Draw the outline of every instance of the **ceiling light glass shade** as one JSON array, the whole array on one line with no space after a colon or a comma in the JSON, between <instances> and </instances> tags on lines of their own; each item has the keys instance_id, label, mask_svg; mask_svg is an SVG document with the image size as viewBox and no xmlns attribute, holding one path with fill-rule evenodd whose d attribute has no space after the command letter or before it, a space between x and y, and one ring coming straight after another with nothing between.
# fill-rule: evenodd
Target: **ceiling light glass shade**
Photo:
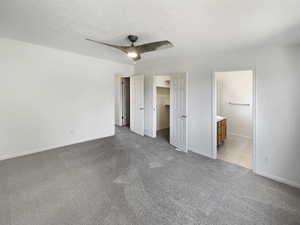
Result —
<instances>
[{"instance_id":1,"label":"ceiling light glass shade","mask_svg":"<svg viewBox=\"0 0 300 225\"><path fill-rule=\"evenodd\" d=\"M131 58L135 58L139 55L135 52L128 52L128 54L127 55Z\"/></svg>"}]
</instances>

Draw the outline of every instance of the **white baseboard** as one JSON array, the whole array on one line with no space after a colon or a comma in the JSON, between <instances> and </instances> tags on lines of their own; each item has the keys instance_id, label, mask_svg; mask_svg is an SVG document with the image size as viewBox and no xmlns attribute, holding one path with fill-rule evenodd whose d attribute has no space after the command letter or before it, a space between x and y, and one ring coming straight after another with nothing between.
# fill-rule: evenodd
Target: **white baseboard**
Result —
<instances>
[{"instance_id":1,"label":"white baseboard","mask_svg":"<svg viewBox=\"0 0 300 225\"><path fill-rule=\"evenodd\" d=\"M84 140L80 140L76 142L68 144L60 145L54 145L50 147L46 147L38 149L33 149L31 150L14 152L1 154L0 157L0 161L21 157L34 154L37 153L54 150L60 148L71 146L78 144L80 144L93 141L100 139L101 139L114 136L116 134L109 134L108 136L98 137L97 137L90 139Z\"/></svg>"},{"instance_id":2,"label":"white baseboard","mask_svg":"<svg viewBox=\"0 0 300 225\"><path fill-rule=\"evenodd\" d=\"M300 183L284 178L274 175L269 174L262 171L257 171L256 169L253 173L275 181L281 183L288 185L292 187L299 188L300 190ZM194 148L189 148L189 151L209 158L214 159L211 155L202 154Z\"/></svg>"},{"instance_id":3,"label":"white baseboard","mask_svg":"<svg viewBox=\"0 0 300 225\"><path fill-rule=\"evenodd\" d=\"M300 183L296 182L297 181L292 181L288 179L284 178L274 175L269 174L261 171L256 171L256 174L270 179L276 181L280 183L286 184L293 187L298 188L300 189Z\"/></svg>"},{"instance_id":4,"label":"white baseboard","mask_svg":"<svg viewBox=\"0 0 300 225\"><path fill-rule=\"evenodd\" d=\"M200 153L198 152L200 151L198 151L194 148L189 147L188 150L188 152L192 152L196 154L198 154L205 157L209 158L214 159L211 155Z\"/></svg>"}]
</instances>

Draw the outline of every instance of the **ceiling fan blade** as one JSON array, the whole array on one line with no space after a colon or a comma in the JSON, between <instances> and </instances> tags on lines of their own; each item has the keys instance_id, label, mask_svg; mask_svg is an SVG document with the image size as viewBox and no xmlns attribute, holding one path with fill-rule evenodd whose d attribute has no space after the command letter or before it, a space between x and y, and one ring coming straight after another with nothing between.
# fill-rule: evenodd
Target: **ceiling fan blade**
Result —
<instances>
[{"instance_id":1,"label":"ceiling fan blade","mask_svg":"<svg viewBox=\"0 0 300 225\"><path fill-rule=\"evenodd\" d=\"M172 43L170 41L164 40L166 41L160 41L144 44L136 46L135 47L135 48L139 54L148 52L162 49L174 47Z\"/></svg>"},{"instance_id":2,"label":"ceiling fan blade","mask_svg":"<svg viewBox=\"0 0 300 225\"><path fill-rule=\"evenodd\" d=\"M111 47L118 49L122 51L127 54L127 51L128 47L126 46L120 46L107 43L99 41L94 40L92 39L88 39L88 38L85 40L89 41L99 44L105 45Z\"/></svg>"}]
</instances>

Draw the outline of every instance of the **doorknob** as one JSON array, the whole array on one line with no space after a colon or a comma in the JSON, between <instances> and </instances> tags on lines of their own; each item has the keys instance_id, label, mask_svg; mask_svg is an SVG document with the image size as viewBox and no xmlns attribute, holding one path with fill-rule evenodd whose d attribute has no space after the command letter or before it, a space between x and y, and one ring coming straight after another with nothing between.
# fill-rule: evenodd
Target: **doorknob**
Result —
<instances>
[{"instance_id":1,"label":"doorknob","mask_svg":"<svg viewBox=\"0 0 300 225\"><path fill-rule=\"evenodd\" d=\"M184 119L188 117L186 115L182 115L181 118L185 118Z\"/></svg>"},{"instance_id":2,"label":"doorknob","mask_svg":"<svg viewBox=\"0 0 300 225\"><path fill-rule=\"evenodd\" d=\"M144 110L144 107L141 107L138 109L143 110Z\"/></svg>"}]
</instances>

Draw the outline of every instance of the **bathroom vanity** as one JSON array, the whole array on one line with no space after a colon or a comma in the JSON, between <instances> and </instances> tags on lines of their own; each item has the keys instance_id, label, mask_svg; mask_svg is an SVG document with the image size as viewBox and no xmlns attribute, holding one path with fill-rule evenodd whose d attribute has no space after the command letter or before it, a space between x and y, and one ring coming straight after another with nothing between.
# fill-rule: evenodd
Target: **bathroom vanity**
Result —
<instances>
[{"instance_id":1,"label":"bathroom vanity","mask_svg":"<svg viewBox=\"0 0 300 225\"><path fill-rule=\"evenodd\" d=\"M225 117L217 116L217 145L223 144L225 139L226 139L227 133L227 121Z\"/></svg>"}]
</instances>

